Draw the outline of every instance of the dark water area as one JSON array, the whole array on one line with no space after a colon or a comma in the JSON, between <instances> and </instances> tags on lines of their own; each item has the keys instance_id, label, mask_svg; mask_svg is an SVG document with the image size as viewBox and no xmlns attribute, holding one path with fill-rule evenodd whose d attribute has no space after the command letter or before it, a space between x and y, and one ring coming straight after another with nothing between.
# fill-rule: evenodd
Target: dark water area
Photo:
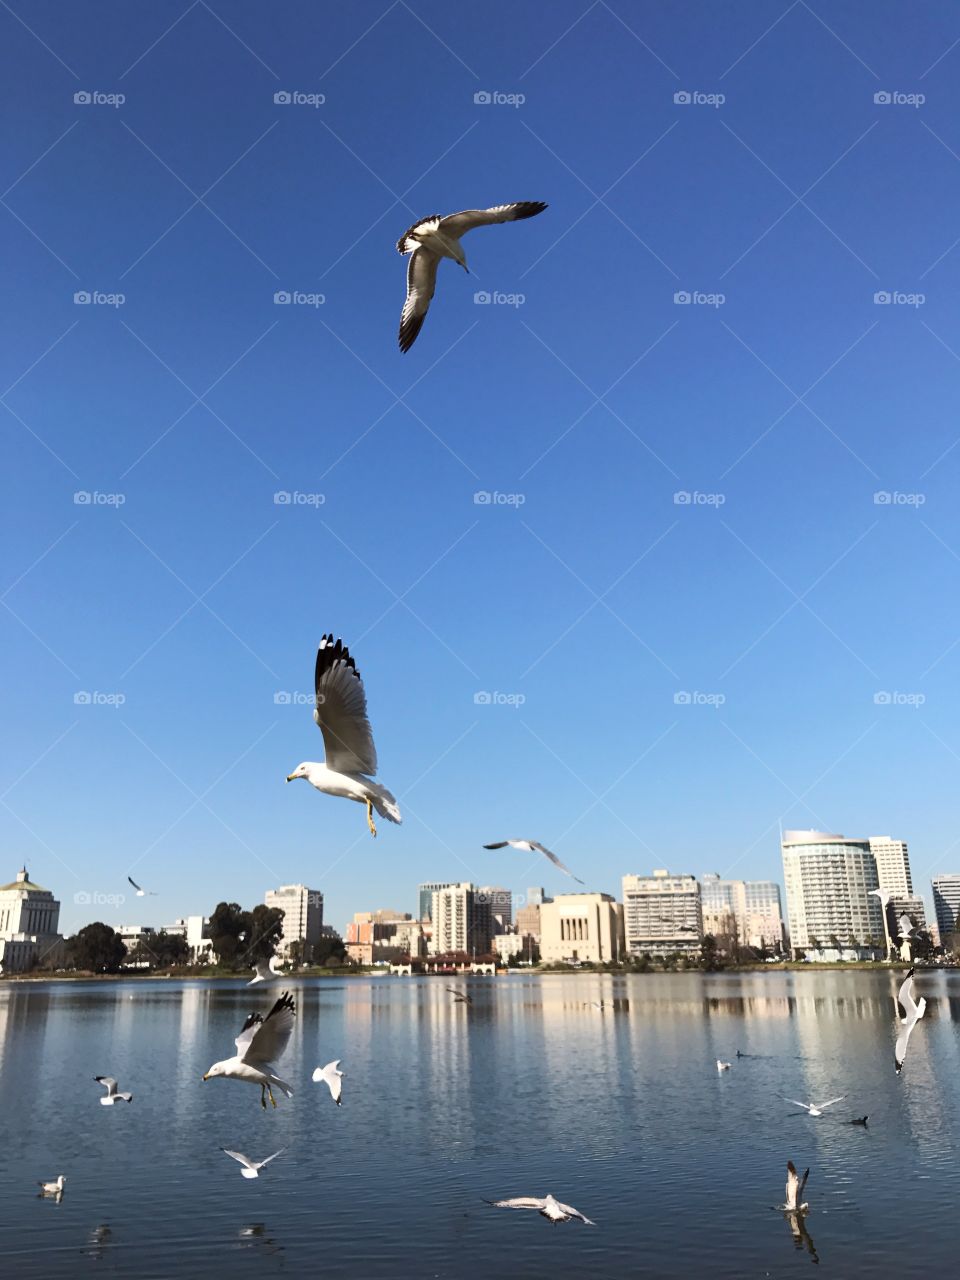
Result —
<instances>
[{"instance_id":1,"label":"dark water area","mask_svg":"<svg viewBox=\"0 0 960 1280\"><path fill-rule=\"evenodd\" d=\"M406 978L289 981L298 1009L297 1028L279 1069L296 1094L263 1112L253 1085L200 1078L213 1061L230 1056L245 1015L267 1008L279 989L193 980L0 985L0 1271L21 1277L310 1275L380 1277L553 1277L558 1275L759 1277L807 1275L917 1277L955 1271L960 1197L960 974L934 972L917 975L928 1009L912 1038L903 1075L894 1074L896 973L833 972L729 975L514 976L469 981L473 1006L455 1005L442 980ZM482 1200L550 1192L597 1222L553 1224L533 1213L494 1210ZM787 1159L809 1170L809 1249L780 1213ZM288 1149L255 1180L244 1180L221 1146L261 1159L284 1145ZM335 1057L345 1073L342 1108L309 1074ZM101 1107L98 1074L115 1075L134 1103ZM817 1120L777 1097L812 1101L847 1097ZM61 1202L39 1199L36 1182L63 1173L68 1180ZM848 1123L867 1113L868 1129Z\"/></svg>"}]
</instances>

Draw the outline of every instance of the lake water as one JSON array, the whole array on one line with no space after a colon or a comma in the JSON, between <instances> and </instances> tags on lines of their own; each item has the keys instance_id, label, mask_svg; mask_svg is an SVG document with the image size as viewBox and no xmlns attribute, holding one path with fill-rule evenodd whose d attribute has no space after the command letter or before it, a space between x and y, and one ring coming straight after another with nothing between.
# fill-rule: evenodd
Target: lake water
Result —
<instances>
[{"instance_id":1,"label":"lake water","mask_svg":"<svg viewBox=\"0 0 960 1280\"><path fill-rule=\"evenodd\" d=\"M275 990L229 982L136 981L0 985L0 1272L20 1277L137 1276L525 1277L650 1275L732 1277L809 1275L811 1265L840 1278L950 1274L956 1270L960 1192L960 974L921 973L916 988L929 999L899 1079L893 1062L896 974L829 972L726 975L517 976L469 981L474 1006L455 1005L438 978L324 979L287 983L298 1004L297 1028L280 1068L296 1095L263 1112L254 1086L200 1077L213 1061L227 1056L247 1012L267 1009ZM788 1222L778 1212L788 1159L810 1169L807 1225L816 1253L795 1246ZM551 1192L597 1222L554 1225L534 1213L494 1210L481 1200ZM342 1109L309 1077L314 1066L339 1057L346 1074ZM289 1149L255 1181L245 1181L221 1145L261 1158L284 1145ZM114 1074L135 1102L100 1107L96 1074ZM818 1120L777 1099L780 1092L802 1100L848 1099ZM37 1199L35 1182L63 1172L69 1181L61 1203ZM600 997L613 1003L603 1014L587 1003ZM733 1061L732 1071L717 1074L716 1057ZM868 1113L868 1130L845 1123Z\"/></svg>"}]
</instances>

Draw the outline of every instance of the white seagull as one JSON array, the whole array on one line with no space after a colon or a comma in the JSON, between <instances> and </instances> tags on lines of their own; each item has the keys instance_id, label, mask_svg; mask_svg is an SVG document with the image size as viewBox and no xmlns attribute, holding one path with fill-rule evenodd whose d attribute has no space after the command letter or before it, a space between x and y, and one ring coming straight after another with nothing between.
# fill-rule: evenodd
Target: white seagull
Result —
<instances>
[{"instance_id":1,"label":"white seagull","mask_svg":"<svg viewBox=\"0 0 960 1280\"><path fill-rule=\"evenodd\" d=\"M135 890L138 897L147 896L157 896L156 891L147 891L139 885L128 875L128 881Z\"/></svg>"},{"instance_id":2,"label":"white seagull","mask_svg":"<svg viewBox=\"0 0 960 1280\"><path fill-rule=\"evenodd\" d=\"M912 937L914 928L913 923L909 915L904 913L899 917L898 924L899 932L898 936L904 941Z\"/></svg>"},{"instance_id":3,"label":"white seagull","mask_svg":"<svg viewBox=\"0 0 960 1280\"><path fill-rule=\"evenodd\" d=\"M787 1178L785 1190L785 1203L777 1207L782 1211L790 1213L804 1213L808 1210L809 1206L806 1202L802 1202L802 1197L809 1174L809 1167L804 1173L801 1180L792 1161L787 1162Z\"/></svg>"},{"instance_id":4,"label":"white seagull","mask_svg":"<svg viewBox=\"0 0 960 1280\"><path fill-rule=\"evenodd\" d=\"M258 1012L249 1016L235 1042L238 1052L234 1057L214 1063L204 1075L203 1080L219 1077L232 1078L261 1085L261 1106L266 1107L265 1092L269 1094L271 1103L276 1106L271 1086L276 1085L288 1098L293 1096L292 1087L277 1076L273 1063L285 1050L293 1029L295 1017L295 1003L290 995L284 991L276 1001L265 1019Z\"/></svg>"},{"instance_id":5,"label":"white seagull","mask_svg":"<svg viewBox=\"0 0 960 1280\"><path fill-rule=\"evenodd\" d=\"M113 1106L116 1101L120 1100L130 1103L134 1097L130 1092L118 1092L118 1082L114 1078L107 1076L98 1076L93 1079L105 1087L107 1094L99 1099L101 1106Z\"/></svg>"},{"instance_id":6,"label":"white seagull","mask_svg":"<svg viewBox=\"0 0 960 1280\"><path fill-rule=\"evenodd\" d=\"M585 882L575 876L565 864L551 851L539 842L525 839L510 839L501 841L483 845L486 850L497 850L508 846L526 852L534 852L542 854L559 869L579 883L584 884Z\"/></svg>"},{"instance_id":7,"label":"white seagull","mask_svg":"<svg viewBox=\"0 0 960 1280\"><path fill-rule=\"evenodd\" d=\"M449 258L468 270L460 238L475 227L525 219L540 214L547 207L546 203L525 201L497 206L483 210L468 210L445 216L433 215L417 222L406 231L397 242L398 253L410 256L407 275L407 293L399 327L399 345L402 352L409 350L419 333L435 291L437 270L441 258Z\"/></svg>"},{"instance_id":8,"label":"white seagull","mask_svg":"<svg viewBox=\"0 0 960 1280\"><path fill-rule=\"evenodd\" d=\"M910 1036L919 1019L924 1016L927 1001L922 996L915 1002L913 988L913 976L915 971L912 967L908 972L899 990L897 998L906 1015L901 1019L902 1027L896 1042L895 1051L896 1073L899 1075L903 1067Z\"/></svg>"},{"instance_id":9,"label":"white seagull","mask_svg":"<svg viewBox=\"0 0 960 1280\"><path fill-rule=\"evenodd\" d=\"M574 1217L588 1225L597 1225L573 1207L558 1201L550 1194L543 1198L521 1197L497 1201L485 1201L494 1207L512 1209L534 1209L554 1223L565 1222Z\"/></svg>"},{"instance_id":10,"label":"white seagull","mask_svg":"<svg viewBox=\"0 0 960 1280\"><path fill-rule=\"evenodd\" d=\"M325 763L303 762L287 777L287 782L303 777L320 791L366 804L368 826L372 835L377 836L371 809L389 821L400 824L402 819L395 797L384 787L371 779L377 773L377 756L367 712L365 690L354 660L341 640L325 634L321 639L315 666L316 703L313 716L323 735L325 751Z\"/></svg>"},{"instance_id":11,"label":"white seagull","mask_svg":"<svg viewBox=\"0 0 960 1280\"><path fill-rule=\"evenodd\" d=\"M253 966L255 975L247 985L253 985L264 982L268 983L276 980L283 975L277 967L278 962L276 955L271 955L268 962L259 961Z\"/></svg>"},{"instance_id":12,"label":"white seagull","mask_svg":"<svg viewBox=\"0 0 960 1280\"><path fill-rule=\"evenodd\" d=\"M731 1069L731 1063L722 1061L718 1058L716 1061L717 1072L727 1071Z\"/></svg>"},{"instance_id":13,"label":"white seagull","mask_svg":"<svg viewBox=\"0 0 960 1280\"><path fill-rule=\"evenodd\" d=\"M471 995L456 988L447 987L446 991L454 996L454 1003L464 1003L468 1005L473 1005L473 999Z\"/></svg>"},{"instance_id":14,"label":"white seagull","mask_svg":"<svg viewBox=\"0 0 960 1280\"><path fill-rule=\"evenodd\" d=\"M824 1111L831 1106L844 1099L845 1094L821 1104L803 1102L787 1098L783 1095L778 1095L784 1100L792 1103L804 1109L813 1117L817 1117L822 1116Z\"/></svg>"},{"instance_id":15,"label":"white seagull","mask_svg":"<svg viewBox=\"0 0 960 1280\"><path fill-rule=\"evenodd\" d=\"M224 1148L220 1148L223 1152L241 1164L241 1176L247 1179L256 1179L259 1175L259 1171L283 1152L285 1148L281 1149L259 1162L252 1160L242 1153L237 1152Z\"/></svg>"},{"instance_id":16,"label":"white seagull","mask_svg":"<svg viewBox=\"0 0 960 1280\"><path fill-rule=\"evenodd\" d=\"M335 1060L322 1067L316 1067L312 1075L312 1080L316 1083L326 1083L329 1088L332 1098L338 1107L342 1105L342 1079L345 1074L338 1069L341 1060Z\"/></svg>"},{"instance_id":17,"label":"white seagull","mask_svg":"<svg viewBox=\"0 0 960 1280\"><path fill-rule=\"evenodd\" d=\"M50 1195L58 1198L62 1195L66 1178L61 1173L55 1181L45 1182L41 1181L37 1183L41 1188L41 1195L45 1196Z\"/></svg>"}]
</instances>

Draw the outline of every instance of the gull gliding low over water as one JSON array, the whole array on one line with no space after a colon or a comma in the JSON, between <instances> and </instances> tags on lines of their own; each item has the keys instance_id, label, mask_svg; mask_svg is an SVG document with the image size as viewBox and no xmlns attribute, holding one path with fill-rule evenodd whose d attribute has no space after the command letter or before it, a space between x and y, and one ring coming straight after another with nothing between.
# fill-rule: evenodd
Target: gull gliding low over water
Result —
<instances>
[{"instance_id":1,"label":"gull gliding low over water","mask_svg":"<svg viewBox=\"0 0 960 1280\"><path fill-rule=\"evenodd\" d=\"M575 1218L588 1225L597 1225L573 1207L558 1201L550 1194L543 1198L521 1197L497 1201L485 1201L494 1207L512 1209L534 1209L552 1222L559 1223Z\"/></svg>"},{"instance_id":2,"label":"gull gliding low over water","mask_svg":"<svg viewBox=\"0 0 960 1280\"><path fill-rule=\"evenodd\" d=\"M820 1104L802 1102L797 1100L787 1098L783 1095L778 1095L784 1100L792 1103L804 1109L813 1117L817 1117L822 1116L825 1110L831 1106L844 1099L845 1094L838 1097Z\"/></svg>"},{"instance_id":3,"label":"gull gliding low over water","mask_svg":"<svg viewBox=\"0 0 960 1280\"><path fill-rule=\"evenodd\" d=\"M468 270L460 238L475 227L525 219L540 214L548 206L544 203L524 201L497 206L482 210L473 209L445 216L433 215L414 224L397 241L397 250L402 255L410 255L407 276L407 294L401 317L398 341L402 353L409 350L419 333L435 291L437 270L441 259L447 257Z\"/></svg>"},{"instance_id":4,"label":"gull gliding low over water","mask_svg":"<svg viewBox=\"0 0 960 1280\"><path fill-rule=\"evenodd\" d=\"M377 773L377 754L367 713L365 690L354 660L345 645L331 634L322 636L315 665L316 704L312 715L323 736L325 751L325 763L303 762L287 777L287 782L303 777L317 789L327 794L350 799L366 805L368 826L372 836L377 834L371 811L399 825L402 820L396 800L388 790L372 778Z\"/></svg>"},{"instance_id":5,"label":"gull gliding low over water","mask_svg":"<svg viewBox=\"0 0 960 1280\"><path fill-rule=\"evenodd\" d=\"M525 839L510 839L485 845L483 849L492 850L510 847L527 852L534 852L542 854L560 870L581 884L585 883L573 874L567 866L552 852L539 842Z\"/></svg>"},{"instance_id":6,"label":"gull gliding low over water","mask_svg":"<svg viewBox=\"0 0 960 1280\"><path fill-rule=\"evenodd\" d=\"M130 1092L118 1092L118 1083L114 1078L107 1076L98 1076L93 1079L105 1087L107 1094L99 1099L101 1105L106 1106L114 1105L116 1101L121 1100L127 1102L132 1102L133 1096Z\"/></svg>"},{"instance_id":7,"label":"gull gliding low over water","mask_svg":"<svg viewBox=\"0 0 960 1280\"><path fill-rule=\"evenodd\" d=\"M247 1179L256 1179L259 1175L259 1171L283 1152L287 1148L282 1148L259 1162L254 1161L242 1153L233 1151L225 1148L220 1148L223 1152L241 1164L241 1176Z\"/></svg>"},{"instance_id":8,"label":"gull gliding low over water","mask_svg":"<svg viewBox=\"0 0 960 1280\"><path fill-rule=\"evenodd\" d=\"M895 1047L895 1060L896 1072L899 1076L904 1064L909 1040L916 1023L925 1015L926 1001L922 995L918 1001L914 1000L913 981L914 969L910 968L899 990L897 999L905 1014L902 1020L902 1028L898 1036Z\"/></svg>"},{"instance_id":9,"label":"gull gliding low over water","mask_svg":"<svg viewBox=\"0 0 960 1280\"><path fill-rule=\"evenodd\" d=\"M269 1094L271 1103L276 1107L271 1086L276 1085L288 1098L293 1096L292 1087L277 1076L273 1063L281 1056L289 1041L295 1021L295 1003L290 995L284 991L276 1001L266 1017L256 1013L249 1015L236 1041L237 1053L234 1057L214 1063L204 1075L203 1080L222 1077L240 1080L261 1085L261 1107L266 1107L265 1092Z\"/></svg>"}]
</instances>

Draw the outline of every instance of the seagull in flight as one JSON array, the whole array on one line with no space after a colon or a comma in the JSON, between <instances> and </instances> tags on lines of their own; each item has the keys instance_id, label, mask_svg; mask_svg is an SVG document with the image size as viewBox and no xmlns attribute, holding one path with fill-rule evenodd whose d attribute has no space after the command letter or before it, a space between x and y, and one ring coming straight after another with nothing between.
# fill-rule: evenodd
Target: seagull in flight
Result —
<instances>
[{"instance_id":1,"label":"seagull in flight","mask_svg":"<svg viewBox=\"0 0 960 1280\"><path fill-rule=\"evenodd\" d=\"M536 841L521 839L510 839L483 845L486 850L497 850L508 846L526 852L534 852L542 854L560 870L581 884L586 883L573 874L570 870L555 854L540 843Z\"/></svg>"},{"instance_id":2,"label":"seagull in flight","mask_svg":"<svg viewBox=\"0 0 960 1280\"><path fill-rule=\"evenodd\" d=\"M464 1003L470 1005L474 1004L472 996L455 988L448 987L446 990L455 997L454 1003Z\"/></svg>"},{"instance_id":3,"label":"seagull in flight","mask_svg":"<svg viewBox=\"0 0 960 1280\"><path fill-rule=\"evenodd\" d=\"M247 1179L254 1179L258 1177L260 1170L282 1153L287 1148L282 1148L259 1162L252 1160L242 1153L233 1151L225 1148L220 1148L223 1152L241 1164L241 1176Z\"/></svg>"},{"instance_id":4,"label":"seagull in flight","mask_svg":"<svg viewBox=\"0 0 960 1280\"><path fill-rule=\"evenodd\" d=\"M325 1082L329 1088L331 1096L338 1107L342 1105L342 1079L345 1074L338 1069L341 1060L334 1060L323 1067L317 1066L312 1075L312 1080L316 1083Z\"/></svg>"},{"instance_id":5,"label":"seagull in flight","mask_svg":"<svg viewBox=\"0 0 960 1280\"><path fill-rule=\"evenodd\" d=\"M910 916L903 912L899 918L898 922L899 936L902 940L907 940L913 936L914 926Z\"/></svg>"},{"instance_id":6,"label":"seagull in flight","mask_svg":"<svg viewBox=\"0 0 960 1280\"><path fill-rule=\"evenodd\" d=\"M432 215L415 223L397 241L397 250L402 255L410 255L407 276L407 293L399 327L399 344L401 352L407 352L419 334L435 291L437 270L441 259L447 257L468 270L460 240L463 235L476 227L530 218L543 212L547 207L546 203L525 201L496 206L485 210L467 210L446 216Z\"/></svg>"},{"instance_id":7,"label":"seagull in flight","mask_svg":"<svg viewBox=\"0 0 960 1280\"><path fill-rule=\"evenodd\" d=\"M597 1225L573 1207L558 1201L551 1195L542 1198L524 1197L486 1202L494 1207L510 1209L534 1209L554 1223L565 1222L574 1217L588 1225Z\"/></svg>"},{"instance_id":8,"label":"seagull in flight","mask_svg":"<svg viewBox=\"0 0 960 1280\"><path fill-rule=\"evenodd\" d=\"M395 797L372 777L377 773L377 754L367 713L365 690L354 660L345 644L331 634L322 636L315 665L315 683L316 701L313 716L324 738L325 763L303 762L287 778L287 782L303 777L320 791L366 804L368 826L372 837L378 834L371 814L374 808L381 817L398 824L403 822Z\"/></svg>"},{"instance_id":9,"label":"seagull in flight","mask_svg":"<svg viewBox=\"0 0 960 1280\"><path fill-rule=\"evenodd\" d=\"M914 968L910 968L900 988L897 999L905 1014L901 1021L903 1025L896 1042L895 1051L896 1072L898 1076L903 1068L910 1036L919 1019L925 1015L926 1001L922 995L918 1001L914 1000L913 982Z\"/></svg>"},{"instance_id":10,"label":"seagull in flight","mask_svg":"<svg viewBox=\"0 0 960 1280\"><path fill-rule=\"evenodd\" d=\"M825 1110L831 1106L844 1099L845 1094L821 1104L803 1102L787 1098L783 1095L778 1095L784 1100L792 1103L804 1109L813 1117L818 1117L822 1116Z\"/></svg>"},{"instance_id":11,"label":"seagull in flight","mask_svg":"<svg viewBox=\"0 0 960 1280\"><path fill-rule=\"evenodd\" d=\"M127 1102L132 1102L133 1096L130 1092L118 1092L118 1082L114 1078L107 1076L98 1076L93 1079L105 1087L107 1093L99 1099L101 1106L113 1106L118 1099Z\"/></svg>"},{"instance_id":12,"label":"seagull in flight","mask_svg":"<svg viewBox=\"0 0 960 1280\"><path fill-rule=\"evenodd\" d=\"M810 1169L806 1169L801 1179L792 1161L788 1161L784 1204L777 1207L784 1215L791 1229L795 1245L798 1249L805 1245L814 1263L818 1263L819 1259L804 1220L805 1216L810 1206L802 1200Z\"/></svg>"},{"instance_id":13,"label":"seagull in flight","mask_svg":"<svg viewBox=\"0 0 960 1280\"><path fill-rule=\"evenodd\" d=\"M292 997L285 991L276 1001L265 1019L260 1013L251 1014L246 1020L236 1041L237 1054L231 1058L214 1063L204 1075L203 1080L220 1077L232 1078L261 1085L261 1107L266 1108L265 1093L269 1094L271 1103L276 1107L271 1085L276 1085L289 1099L293 1093L292 1088L276 1075L273 1063L285 1050L293 1030L296 1010Z\"/></svg>"},{"instance_id":14,"label":"seagull in flight","mask_svg":"<svg viewBox=\"0 0 960 1280\"><path fill-rule=\"evenodd\" d=\"M144 889L139 885L128 875L128 881L135 890L138 897L149 896L157 896L156 891L148 891Z\"/></svg>"},{"instance_id":15,"label":"seagull in flight","mask_svg":"<svg viewBox=\"0 0 960 1280\"><path fill-rule=\"evenodd\" d=\"M253 966L255 975L247 985L273 982L283 975L281 971L277 966L278 962L276 955L271 955L268 962L260 961Z\"/></svg>"}]
</instances>

